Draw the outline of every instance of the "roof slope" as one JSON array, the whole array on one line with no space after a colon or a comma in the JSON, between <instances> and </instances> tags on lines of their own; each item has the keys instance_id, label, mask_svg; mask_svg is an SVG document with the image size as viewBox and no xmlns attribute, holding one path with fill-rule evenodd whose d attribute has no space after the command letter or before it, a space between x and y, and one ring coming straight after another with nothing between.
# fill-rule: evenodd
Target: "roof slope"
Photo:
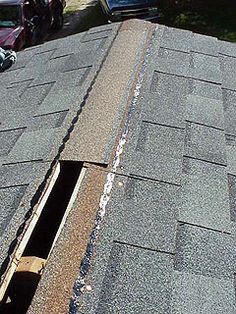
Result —
<instances>
[{"instance_id":1,"label":"roof slope","mask_svg":"<svg viewBox=\"0 0 236 314\"><path fill-rule=\"evenodd\" d=\"M235 292L234 279L236 254L235 250L236 148L236 46L213 38L167 27L157 26L143 66L144 75L138 98L136 93L130 108L132 115L129 125L129 131L124 151L107 208L107 213L98 237L89 273L84 279L89 288L80 295L81 281L77 281L74 288L74 299L71 304L70 313L136 313L176 313L187 314L192 313L231 314L235 313Z\"/></svg>"},{"instance_id":2,"label":"roof slope","mask_svg":"<svg viewBox=\"0 0 236 314\"><path fill-rule=\"evenodd\" d=\"M0 74L1 81L0 92L1 96L0 125L0 275L3 282L4 274L14 256L15 251L25 227L30 218L34 206L38 200L55 163L58 160L75 122L76 122L80 113L85 99L116 35L119 24L112 26L105 26L85 33L72 36L67 39L62 39L46 43L46 44L28 49L18 54L18 62L8 71Z\"/></svg>"},{"instance_id":3,"label":"roof slope","mask_svg":"<svg viewBox=\"0 0 236 314\"><path fill-rule=\"evenodd\" d=\"M26 220L24 216L34 204L29 202L55 160L61 158L58 152L62 151L68 132L72 132L62 158L76 160L85 160L108 164L108 168L96 168L98 175L93 177L91 168L87 179L90 183L80 201L83 205L74 208L58 241L64 247L56 246L51 256L29 312L34 313L65 313L65 307L60 305L62 294L68 295L67 281L72 280L75 272L79 275L74 286L69 313L97 314L110 313L235 314L235 296L234 275L235 271L236 171L236 46L210 37L134 20L120 25L107 26L28 50L19 55L19 61L11 71L4 73L4 85L1 89L3 110L0 136L2 153L1 161L4 178L2 185L4 208L14 215L5 217L2 209L2 229L1 256L7 256L7 248L16 236L16 227ZM72 215L80 210L85 213L88 206L97 207L97 219L84 260L81 265L75 251L76 245L81 252L79 229L85 229L79 218ZM106 100L107 86L115 97ZM90 194L95 188L96 199L101 194L100 202L94 200ZM86 105L81 115L76 124L81 105ZM79 134L83 134L88 142L83 144ZM50 290L53 302L47 301ZM130 44L139 35L136 45ZM94 123L99 115L98 127ZM106 109L102 115L103 102ZM68 262L63 269L63 260ZM100 139L103 144L96 146Z\"/></svg>"}]
</instances>

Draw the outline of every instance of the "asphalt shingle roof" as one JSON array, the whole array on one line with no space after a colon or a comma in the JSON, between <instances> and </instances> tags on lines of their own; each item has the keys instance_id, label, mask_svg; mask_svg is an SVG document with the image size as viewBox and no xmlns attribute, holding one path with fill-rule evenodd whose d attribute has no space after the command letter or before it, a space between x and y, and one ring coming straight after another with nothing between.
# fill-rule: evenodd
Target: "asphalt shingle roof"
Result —
<instances>
[{"instance_id":1,"label":"asphalt shingle roof","mask_svg":"<svg viewBox=\"0 0 236 314\"><path fill-rule=\"evenodd\" d=\"M207 36L157 25L146 59L144 79L130 125L130 130L118 172L121 176L117 176L113 189L104 224L98 239L90 270L85 280L92 287L92 291L86 291L79 297L78 313L165 313L182 314L199 313L236 313L234 280L236 253L235 246L235 177L236 173L235 144L236 133L235 124L235 95L236 89L235 44L225 43Z\"/></svg>"},{"instance_id":2,"label":"asphalt shingle roof","mask_svg":"<svg viewBox=\"0 0 236 314\"><path fill-rule=\"evenodd\" d=\"M134 72L142 76L142 84L137 84L138 92L133 88L127 109L123 103L117 110L117 116L124 116L120 128L116 125L120 120L108 125L109 132L116 138L128 126L127 137L116 173L112 190L106 185L105 190L110 198L107 204L105 217L100 226L88 272L84 279L89 288L81 290L76 280L70 306L70 314L140 313L179 314L236 314L235 297L236 189L236 46L210 37L159 25L145 24L145 30L141 29L145 22L138 21L123 23L123 32L119 39L124 44L133 40L134 32L143 37L142 46L149 35L146 28L153 34L143 60L140 51L134 53L142 66L131 68L130 79L140 82ZM0 261L9 260L8 248L16 236L17 227L24 223L33 204L31 200L41 183L47 176L53 162L64 147L65 137L73 123L74 131L63 154L65 158L76 160L81 156L76 145L80 132L75 119L88 94L88 90L96 91L99 102L102 83L94 78L106 55L110 53L109 46L118 44L119 24L113 24L27 50L19 54L19 61L11 70L1 75L5 80L1 88L0 137L0 238ZM82 155L90 161L108 163L108 168L98 169L106 174L111 170L111 159L99 151L96 159L94 115L90 127L85 129L85 139L92 137L92 149L89 142ZM30 313L41 313L51 278L42 280ZM112 62L111 54L108 64L111 68L124 67L122 61L126 56L117 54L117 59ZM119 77L107 77L112 90L121 88ZM100 103L96 105L96 98L93 94L92 104L96 108L88 113L87 118L94 112L101 118ZM101 144L105 150L113 145L113 154L116 149L117 140ZM118 90L123 95L116 101L121 103L127 90ZM106 74L101 71L97 76L105 81ZM85 258L80 269L80 260L76 270L79 276ZM130 86L124 87L130 90L133 82L129 82ZM107 127L99 124L100 130Z\"/></svg>"},{"instance_id":3,"label":"asphalt shingle roof","mask_svg":"<svg viewBox=\"0 0 236 314\"><path fill-rule=\"evenodd\" d=\"M85 98L117 32L119 24L112 26L107 26L59 40L49 42L44 45L30 48L18 54L18 62L8 71L0 74L1 81L0 92L1 96L0 105L0 232L0 273L2 280L17 247L17 242L32 212L32 208L38 200L44 184L49 176L53 165L58 159L76 118L80 112Z\"/></svg>"}]
</instances>

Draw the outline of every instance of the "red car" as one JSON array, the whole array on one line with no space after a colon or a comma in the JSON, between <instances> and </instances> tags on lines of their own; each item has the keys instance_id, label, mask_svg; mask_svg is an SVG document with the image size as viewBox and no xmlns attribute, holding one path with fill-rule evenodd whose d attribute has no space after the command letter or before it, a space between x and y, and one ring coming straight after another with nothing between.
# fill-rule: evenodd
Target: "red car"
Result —
<instances>
[{"instance_id":1,"label":"red car","mask_svg":"<svg viewBox=\"0 0 236 314\"><path fill-rule=\"evenodd\" d=\"M65 0L0 0L0 47L7 49L11 49L18 51L25 47L39 43L51 29L60 29L63 25L63 10L66 4Z\"/></svg>"}]
</instances>

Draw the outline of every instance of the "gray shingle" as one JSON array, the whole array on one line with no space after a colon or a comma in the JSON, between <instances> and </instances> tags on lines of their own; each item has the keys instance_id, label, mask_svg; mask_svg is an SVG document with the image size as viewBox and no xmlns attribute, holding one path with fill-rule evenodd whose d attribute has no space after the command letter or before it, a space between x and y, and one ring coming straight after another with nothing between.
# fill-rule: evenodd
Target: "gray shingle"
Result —
<instances>
[{"instance_id":1,"label":"gray shingle","mask_svg":"<svg viewBox=\"0 0 236 314\"><path fill-rule=\"evenodd\" d=\"M188 95L186 99L185 114L185 119L189 121L195 122L222 129L224 129L223 105L222 101L214 99L192 95Z\"/></svg>"},{"instance_id":2,"label":"gray shingle","mask_svg":"<svg viewBox=\"0 0 236 314\"><path fill-rule=\"evenodd\" d=\"M121 177L119 177L116 182L116 188L109 207L117 209L108 217L111 217L111 221L109 220L110 227L112 234L112 238L119 241L152 249L155 250L161 250L170 252L174 252L175 245L176 223L176 216L179 206L180 192L178 187L167 184L160 184L152 182L134 179L130 179L125 180ZM121 188L117 182L121 182L124 184Z\"/></svg>"},{"instance_id":3,"label":"gray shingle","mask_svg":"<svg viewBox=\"0 0 236 314\"><path fill-rule=\"evenodd\" d=\"M21 186L30 184L34 177L40 177L41 172L44 173L48 170L50 166L50 162L43 162L45 163L39 162L26 162L28 163L23 163L7 165L3 165L0 169L0 187L7 187L17 185L21 185Z\"/></svg>"},{"instance_id":4,"label":"gray shingle","mask_svg":"<svg viewBox=\"0 0 236 314\"><path fill-rule=\"evenodd\" d=\"M42 130L28 132L24 132L18 140L6 159L5 162L8 163L28 161L43 159L46 159L48 154L49 154L53 145L53 141L55 134L55 129L40 129Z\"/></svg>"},{"instance_id":5,"label":"gray shingle","mask_svg":"<svg viewBox=\"0 0 236 314\"><path fill-rule=\"evenodd\" d=\"M224 54L229 56L236 57L236 47L235 43L228 42L224 41L219 41L219 49L220 47L219 52L222 54Z\"/></svg>"},{"instance_id":6,"label":"gray shingle","mask_svg":"<svg viewBox=\"0 0 236 314\"><path fill-rule=\"evenodd\" d=\"M173 308L171 313L176 314L207 314L205 313L214 314L235 314L235 296L233 280L232 278L227 280L207 277L205 276L195 275L183 272L179 272L175 271L173 278L173 295L172 304Z\"/></svg>"},{"instance_id":7,"label":"gray shingle","mask_svg":"<svg viewBox=\"0 0 236 314\"><path fill-rule=\"evenodd\" d=\"M193 36L191 32L184 30L171 28L167 26L164 30L163 36L161 40L161 46L166 48L173 49L185 52L189 52L191 50L192 42L192 36Z\"/></svg>"},{"instance_id":8,"label":"gray shingle","mask_svg":"<svg viewBox=\"0 0 236 314\"><path fill-rule=\"evenodd\" d=\"M222 93L221 86L213 83L202 81L194 79L190 79L189 81L191 93L195 95L210 98L220 100L222 100Z\"/></svg>"},{"instance_id":9,"label":"gray shingle","mask_svg":"<svg viewBox=\"0 0 236 314\"><path fill-rule=\"evenodd\" d=\"M79 89L77 89L74 87L69 87L62 89L57 90L57 86L54 86L54 87L45 98L38 108L37 112L36 110L36 115L43 115L55 112L68 110L74 107L75 108L79 109L79 105L83 99Z\"/></svg>"},{"instance_id":10,"label":"gray shingle","mask_svg":"<svg viewBox=\"0 0 236 314\"><path fill-rule=\"evenodd\" d=\"M112 31L112 29L107 29L107 28L103 30L98 31L100 30L94 31L96 30L91 30L85 33L81 41L82 43L85 42L90 41L99 40L103 38L107 38L110 34Z\"/></svg>"},{"instance_id":11,"label":"gray shingle","mask_svg":"<svg viewBox=\"0 0 236 314\"><path fill-rule=\"evenodd\" d=\"M232 175L228 175L229 194L229 202L230 206L231 220L235 222L236 222L236 177Z\"/></svg>"},{"instance_id":12,"label":"gray shingle","mask_svg":"<svg viewBox=\"0 0 236 314\"><path fill-rule=\"evenodd\" d=\"M21 199L24 194L27 187L27 185L24 185L20 186L14 186L3 188L0 189L0 209L1 207L0 214L0 237L2 236L4 232L15 212L19 205Z\"/></svg>"},{"instance_id":13,"label":"gray shingle","mask_svg":"<svg viewBox=\"0 0 236 314\"><path fill-rule=\"evenodd\" d=\"M217 230L230 232L230 213L229 204L228 181L225 167L208 163L202 161L185 158L183 166L182 197L181 210L180 208L179 219L185 222Z\"/></svg>"},{"instance_id":14,"label":"gray shingle","mask_svg":"<svg viewBox=\"0 0 236 314\"><path fill-rule=\"evenodd\" d=\"M225 141L224 132L220 130L193 123L187 123L186 129L185 146L185 154L188 156L207 161L226 165L226 146Z\"/></svg>"},{"instance_id":15,"label":"gray shingle","mask_svg":"<svg viewBox=\"0 0 236 314\"><path fill-rule=\"evenodd\" d=\"M179 127L184 127L183 112L184 114L184 99L188 93L189 89L188 79L181 77L177 77L173 75L164 74L162 73L154 72L151 83L150 92L145 85L145 89L139 100L143 103L142 109L143 115L143 119L147 121L169 125ZM150 72L152 71L150 68Z\"/></svg>"},{"instance_id":16,"label":"gray shingle","mask_svg":"<svg viewBox=\"0 0 236 314\"><path fill-rule=\"evenodd\" d=\"M235 57L221 56L220 61L221 61L222 77L223 75L222 87L234 90L236 90L236 59Z\"/></svg>"},{"instance_id":17,"label":"gray shingle","mask_svg":"<svg viewBox=\"0 0 236 314\"><path fill-rule=\"evenodd\" d=\"M223 98L224 110L225 126L225 130L227 134L231 134L236 135L236 91L234 91L223 89Z\"/></svg>"},{"instance_id":18,"label":"gray shingle","mask_svg":"<svg viewBox=\"0 0 236 314\"><path fill-rule=\"evenodd\" d=\"M83 303L79 313L94 313L98 314L109 313L121 313L126 314L137 313L156 313L165 314L170 311L171 285L172 267L172 258L166 254L126 246L115 243L112 247L106 269L106 275L103 280L98 301L97 299L98 304L95 311L94 306L93 292L84 296L88 301Z\"/></svg>"},{"instance_id":19,"label":"gray shingle","mask_svg":"<svg viewBox=\"0 0 236 314\"><path fill-rule=\"evenodd\" d=\"M0 156L4 156L8 155L14 146L17 141L24 131L24 129L20 128L22 129L17 129L5 130L0 132Z\"/></svg>"},{"instance_id":20,"label":"gray shingle","mask_svg":"<svg viewBox=\"0 0 236 314\"><path fill-rule=\"evenodd\" d=\"M190 54L189 54L185 52L177 51L164 48L160 48L158 54L156 55L155 62L155 66L156 70L167 73L172 74L174 74L184 76L189 76L190 66Z\"/></svg>"},{"instance_id":21,"label":"gray shingle","mask_svg":"<svg viewBox=\"0 0 236 314\"><path fill-rule=\"evenodd\" d=\"M233 174L231 175L236 175L236 136L228 136L227 134L226 138L226 142L227 162L227 169L228 173Z\"/></svg>"},{"instance_id":22,"label":"gray shingle","mask_svg":"<svg viewBox=\"0 0 236 314\"><path fill-rule=\"evenodd\" d=\"M216 83L221 83L222 81L222 71L221 73L219 58L216 57L193 52L192 55L192 61L191 65L192 73L192 77L194 78Z\"/></svg>"},{"instance_id":23,"label":"gray shingle","mask_svg":"<svg viewBox=\"0 0 236 314\"><path fill-rule=\"evenodd\" d=\"M83 83L89 74L90 71L92 66L87 66L89 67L85 67L79 68L69 71L62 73L58 80L57 81L56 87L59 91L61 88L70 87L77 87L82 86Z\"/></svg>"},{"instance_id":24,"label":"gray shingle","mask_svg":"<svg viewBox=\"0 0 236 314\"><path fill-rule=\"evenodd\" d=\"M28 128L28 130L32 131L33 130L38 130L42 128L46 129L55 128L60 128L63 123L65 119L68 112L67 109L66 111L62 111L60 112L54 113L38 116L33 117L30 122L30 124Z\"/></svg>"},{"instance_id":25,"label":"gray shingle","mask_svg":"<svg viewBox=\"0 0 236 314\"><path fill-rule=\"evenodd\" d=\"M217 39L217 38L194 33L196 34L193 34L192 43L192 51L202 53L207 54L218 57L219 47L219 43Z\"/></svg>"},{"instance_id":26,"label":"gray shingle","mask_svg":"<svg viewBox=\"0 0 236 314\"><path fill-rule=\"evenodd\" d=\"M152 124L143 122L140 129L136 148L128 162L124 166L126 170L132 174L144 176L155 180L164 181L177 184L180 184L182 168L183 145L184 137L183 130L177 129L175 128Z\"/></svg>"},{"instance_id":27,"label":"gray shingle","mask_svg":"<svg viewBox=\"0 0 236 314\"><path fill-rule=\"evenodd\" d=\"M183 271L195 274L219 278L232 278L235 268L235 259L234 244L232 236L221 232L213 231L197 227L184 224L180 224L178 230L177 237L175 266L176 270Z\"/></svg>"},{"instance_id":28,"label":"gray shingle","mask_svg":"<svg viewBox=\"0 0 236 314\"><path fill-rule=\"evenodd\" d=\"M25 63L26 68L29 68L40 67L40 68L44 67L53 56L53 55L56 50L57 49L50 49L48 50L42 51L39 53L36 52L26 64Z\"/></svg>"},{"instance_id":29,"label":"gray shingle","mask_svg":"<svg viewBox=\"0 0 236 314\"><path fill-rule=\"evenodd\" d=\"M43 101L47 96L54 85L54 82L49 82L51 83L48 83L40 85L31 86L25 90L20 99L21 105L21 107L25 107L27 111L28 107L35 108L35 112L37 109L37 108Z\"/></svg>"}]
</instances>

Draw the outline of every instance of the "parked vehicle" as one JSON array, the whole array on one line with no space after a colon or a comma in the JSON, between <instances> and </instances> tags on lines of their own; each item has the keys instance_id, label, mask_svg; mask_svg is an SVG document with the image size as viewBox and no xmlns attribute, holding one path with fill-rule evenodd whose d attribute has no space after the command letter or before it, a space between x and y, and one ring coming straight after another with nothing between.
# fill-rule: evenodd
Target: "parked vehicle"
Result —
<instances>
[{"instance_id":1,"label":"parked vehicle","mask_svg":"<svg viewBox=\"0 0 236 314\"><path fill-rule=\"evenodd\" d=\"M103 11L111 22L119 21L132 18L138 18L148 20L156 20L159 14L158 9L158 0L99 0L99 2Z\"/></svg>"},{"instance_id":2,"label":"parked vehicle","mask_svg":"<svg viewBox=\"0 0 236 314\"><path fill-rule=\"evenodd\" d=\"M63 25L63 10L66 4L64 0L0 0L0 47L7 49L11 49L18 51L25 47L33 45L41 41L49 31L51 29L60 29Z\"/></svg>"}]
</instances>

